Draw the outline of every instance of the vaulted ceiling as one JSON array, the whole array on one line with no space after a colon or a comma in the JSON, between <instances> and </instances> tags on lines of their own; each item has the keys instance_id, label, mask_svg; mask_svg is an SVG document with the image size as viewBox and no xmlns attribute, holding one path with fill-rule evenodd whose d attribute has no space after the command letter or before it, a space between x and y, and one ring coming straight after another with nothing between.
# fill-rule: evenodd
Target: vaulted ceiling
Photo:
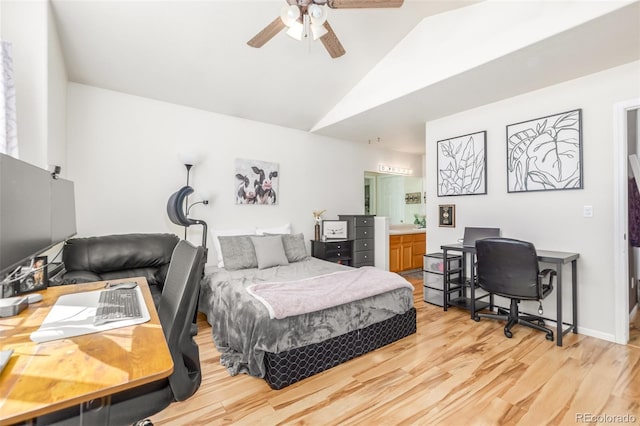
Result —
<instances>
[{"instance_id":1,"label":"vaulted ceiling","mask_svg":"<svg viewBox=\"0 0 640 426\"><path fill-rule=\"evenodd\" d=\"M532 38L497 54L422 83L418 81L435 67L426 62L416 41L429 36L424 45L446 43L454 33L460 38L468 28L462 18L482 22L484 4L495 8L501 2L455 1L407 1L398 9L330 9L328 20L345 48L346 55L332 60L319 41L291 39L283 31L260 49L250 47L245 43L279 15L284 0L228 1L207 0L185 1L149 0L51 0L70 81L214 112L365 143L380 138L380 144L390 149L418 153L424 152L424 122L429 120L632 61L640 58L640 11L638 1L613 1L617 6L578 19L572 14L575 24L557 25L536 39ZM486 51L489 45L469 32L465 44L468 52ZM451 49L429 58L432 64L441 64L461 54L461 49ZM366 102L373 90L386 93L385 98ZM414 48L415 58L393 59L409 51ZM413 86L403 85L403 78L417 80ZM500 40L499 26L490 36ZM505 38L518 38L506 32Z\"/></svg>"}]
</instances>

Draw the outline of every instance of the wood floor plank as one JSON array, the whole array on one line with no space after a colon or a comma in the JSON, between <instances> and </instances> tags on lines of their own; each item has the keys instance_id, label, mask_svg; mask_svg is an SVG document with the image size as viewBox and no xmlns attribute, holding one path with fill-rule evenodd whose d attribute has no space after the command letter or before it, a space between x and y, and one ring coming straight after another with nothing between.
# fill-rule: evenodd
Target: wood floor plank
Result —
<instances>
[{"instance_id":1,"label":"wood floor plank","mask_svg":"<svg viewBox=\"0 0 640 426\"><path fill-rule=\"evenodd\" d=\"M331 425L555 425L575 424L579 415L635 416L635 423L640 422L640 347L624 346L581 335L567 334L561 348L546 340L543 333L520 326L514 327L512 340L503 335L503 323L489 319L473 322L468 312L454 308L446 312L439 307L422 302L422 280L410 279L415 288L414 296L417 313L417 333L399 341L278 391L271 390L264 380L242 375L231 377L220 363L220 355L212 343L211 330L203 314L198 317L199 333L196 339L200 349L203 380L199 390L189 400L174 404L151 418L155 425L277 425L284 424Z\"/></svg>"}]
</instances>

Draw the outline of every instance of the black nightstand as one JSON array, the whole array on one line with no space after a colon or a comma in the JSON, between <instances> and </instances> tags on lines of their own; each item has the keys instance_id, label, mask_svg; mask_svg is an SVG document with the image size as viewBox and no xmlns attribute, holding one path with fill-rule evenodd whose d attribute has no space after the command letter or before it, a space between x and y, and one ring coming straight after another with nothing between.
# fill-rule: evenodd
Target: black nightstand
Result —
<instances>
[{"instance_id":1,"label":"black nightstand","mask_svg":"<svg viewBox=\"0 0 640 426\"><path fill-rule=\"evenodd\" d=\"M321 259L328 261L351 266L353 260L352 258L353 240L326 240L328 241L311 240L311 248L312 256Z\"/></svg>"}]
</instances>

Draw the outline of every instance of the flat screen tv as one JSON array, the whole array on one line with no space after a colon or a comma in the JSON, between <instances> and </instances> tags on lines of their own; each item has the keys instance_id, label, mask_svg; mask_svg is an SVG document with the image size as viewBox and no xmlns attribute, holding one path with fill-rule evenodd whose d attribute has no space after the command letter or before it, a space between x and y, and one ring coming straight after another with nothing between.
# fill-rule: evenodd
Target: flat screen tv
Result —
<instances>
[{"instance_id":1,"label":"flat screen tv","mask_svg":"<svg viewBox=\"0 0 640 426\"><path fill-rule=\"evenodd\" d=\"M25 162L0 153L0 277L42 252L76 234L74 186L72 181L53 178L50 172Z\"/></svg>"}]
</instances>

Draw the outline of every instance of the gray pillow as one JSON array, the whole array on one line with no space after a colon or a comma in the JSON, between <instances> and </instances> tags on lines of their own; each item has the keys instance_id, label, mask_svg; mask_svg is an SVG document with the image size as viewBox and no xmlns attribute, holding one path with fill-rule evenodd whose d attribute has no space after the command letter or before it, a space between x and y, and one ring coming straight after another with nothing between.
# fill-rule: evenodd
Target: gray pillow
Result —
<instances>
[{"instance_id":1,"label":"gray pillow","mask_svg":"<svg viewBox=\"0 0 640 426\"><path fill-rule=\"evenodd\" d=\"M281 234L283 244L285 252L287 258L290 263L296 262L304 260L309 256L307 252L303 233L299 233L297 234ZM265 233L264 236L275 235L279 234L273 234Z\"/></svg>"},{"instance_id":2,"label":"gray pillow","mask_svg":"<svg viewBox=\"0 0 640 426\"><path fill-rule=\"evenodd\" d=\"M289 264L284 250L283 241L281 236L267 236L261 237L251 237L254 247L259 269L264 269L276 266Z\"/></svg>"},{"instance_id":3,"label":"gray pillow","mask_svg":"<svg viewBox=\"0 0 640 426\"><path fill-rule=\"evenodd\" d=\"M252 268L258 268L258 262L253 244L251 239L255 236L243 235L240 236L219 236L218 238L220 245L222 257L224 264L224 268L228 270L234 270Z\"/></svg>"}]
</instances>

